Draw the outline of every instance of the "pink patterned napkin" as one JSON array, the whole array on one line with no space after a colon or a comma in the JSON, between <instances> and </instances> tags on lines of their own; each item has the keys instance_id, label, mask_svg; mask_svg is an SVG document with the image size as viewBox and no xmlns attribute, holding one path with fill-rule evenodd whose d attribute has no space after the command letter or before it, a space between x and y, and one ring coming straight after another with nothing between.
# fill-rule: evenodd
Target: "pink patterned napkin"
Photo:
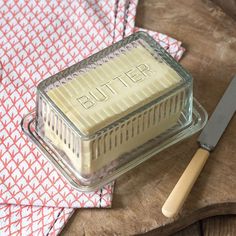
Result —
<instances>
[{"instance_id":1,"label":"pink patterned napkin","mask_svg":"<svg viewBox=\"0 0 236 236\"><path fill-rule=\"evenodd\" d=\"M10 235L8 236L16 235L20 235L25 236L30 235L49 235L54 236L60 233L60 232L74 211L73 208L63 208L43 207L29 206L13 205L9 205L5 204L0 206L0 236Z\"/></svg>"},{"instance_id":2,"label":"pink patterned napkin","mask_svg":"<svg viewBox=\"0 0 236 236\"><path fill-rule=\"evenodd\" d=\"M111 206L113 184L109 184L103 188L91 193L82 193L72 188L44 157L37 151L35 147L22 132L20 125L21 118L35 107L35 99L36 85L42 80L73 64L139 29L133 27L137 1L117 0L65 1L58 2L18 1L12 1L0 2L0 59L2 67L2 80L0 86L0 205L0 235L30 235L34 233L38 235L57 234L73 212L73 208L90 207L107 207ZM153 32L149 32L175 58L179 59L184 51L180 42L165 35Z\"/></svg>"},{"instance_id":3,"label":"pink patterned napkin","mask_svg":"<svg viewBox=\"0 0 236 236\"><path fill-rule=\"evenodd\" d=\"M22 132L20 125L22 117L35 108L35 101L36 85L42 80L102 49L113 43L117 37L125 35L125 30L132 29L131 24L134 25L134 21L122 31L117 29L121 24L125 27L128 14L134 18L135 13L136 1L131 1L127 6L126 1L105 0L101 1L76 1L72 0L59 2L51 1L47 3L43 1L7 1L0 5L0 10L2 17L0 21L0 56L3 70L0 97L1 104L0 109L0 136L1 140L0 157L0 203L23 205L70 207L108 207L111 203L112 186L108 185L103 188L91 193L82 193L72 188L43 156L37 151L35 147ZM117 14L121 11L125 14L124 19L117 18Z\"/></svg>"}]
</instances>

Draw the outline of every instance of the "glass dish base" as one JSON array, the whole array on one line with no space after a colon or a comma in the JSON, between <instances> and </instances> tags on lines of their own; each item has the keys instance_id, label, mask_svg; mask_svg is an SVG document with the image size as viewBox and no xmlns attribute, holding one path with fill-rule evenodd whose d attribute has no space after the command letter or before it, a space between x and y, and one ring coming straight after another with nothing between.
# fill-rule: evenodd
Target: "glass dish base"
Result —
<instances>
[{"instance_id":1,"label":"glass dish base","mask_svg":"<svg viewBox=\"0 0 236 236\"><path fill-rule=\"evenodd\" d=\"M196 99L193 99L193 106L192 121L188 125L178 129L173 129L173 132L168 132L166 136L165 133L159 138L157 137L149 142L146 149L140 154L140 149L137 157L135 154L135 149L130 155L129 153L129 158L125 158L116 161L121 162L119 166L111 164L109 168L106 169L105 173L96 175L94 177L90 182L80 176L73 168L71 168L69 164L65 162L56 148L48 142L43 139L36 131L35 127L36 117L36 112L34 111L28 114L22 119L21 126L24 132L36 146L39 150L67 180L73 188L83 192L93 191L104 186L106 184L114 180L120 176L158 153L163 150L176 143L181 141L197 132L203 128L207 121L208 116L205 110L199 103Z\"/></svg>"}]
</instances>

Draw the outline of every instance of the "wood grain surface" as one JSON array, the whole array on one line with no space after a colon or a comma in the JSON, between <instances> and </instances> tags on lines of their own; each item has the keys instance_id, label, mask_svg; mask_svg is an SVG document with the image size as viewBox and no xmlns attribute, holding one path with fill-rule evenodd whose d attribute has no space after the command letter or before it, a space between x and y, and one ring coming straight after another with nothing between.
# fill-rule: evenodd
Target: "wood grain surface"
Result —
<instances>
[{"instance_id":1,"label":"wood grain surface","mask_svg":"<svg viewBox=\"0 0 236 236\"><path fill-rule=\"evenodd\" d=\"M210 236L235 236L236 234L236 217L234 216L220 216L216 217L212 217L207 219L202 222L202 226L201 227L203 235Z\"/></svg>"},{"instance_id":2,"label":"wood grain surface","mask_svg":"<svg viewBox=\"0 0 236 236\"><path fill-rule=\"evenodd\" d=\"M112 209L85 209L77 210L61 234L70 236L77 235L132 235L136 234L153 235L167 235L177 231L199 220L210 216L222 214L236 214L236 118L234 117L227 128L223 137L207 162L202 173L196 183L180 214L173 219L166 219L161 212L162 205L197 149L197 134L188 139L169 148L138 167L117 179L115 189ZM181 63L194 77L194 95L202 104L210 115L236 71L236 22L211 2L206 0L181 0L177 1L169 0L144 0L139 2L136 25L145 28L165 33L183 42L187 51ZM203 228L207 230L208 224L206 223Z\"/></svg>"},{"instance_id":3,"label":"wood grain surface","mask_svg":"<svg viewBox=\"0 0 236 236\"><path fill-rule=\"evenodd\" d=\"M236 216L234 215L229 215L225 216L217 216L208 218L200 221L194 224L189 226L182 230L172 235L173 236L224 236L235 236L236 234Z\"/></svg>"},{"instance_id":4,"label":"wood grain surface","mask_svg":"<svg viewBox=\"0 0 236 236\"><path fill-rule=\"evenodd\" d=\"M195 223L176 233L172 234L172 236L204 236L203 232L202 231L202 224L200 220L199 222ZM207 236L209 236L208 234Z\"/></svg>"},{"instance_id":5,"label":"wood grain surface","mask_svg":"<svg viewBox=\"0 0 236 236\"><path fill-rule=\"evenodd\" d=\"M223 9L225 13L226 12L229 15L236 20L236 0L211 0Z\"/></svg>"}]
</instances>

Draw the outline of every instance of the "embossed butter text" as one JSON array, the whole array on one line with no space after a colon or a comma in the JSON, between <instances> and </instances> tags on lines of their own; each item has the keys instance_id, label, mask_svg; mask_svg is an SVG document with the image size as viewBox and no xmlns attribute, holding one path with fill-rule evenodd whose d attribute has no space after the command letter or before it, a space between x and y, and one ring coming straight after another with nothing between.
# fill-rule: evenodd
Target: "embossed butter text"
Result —
<instances>
[{"instance_id":1,"label":"embossed butter text","mask_svg":"<svg viewBox=\"0 0 236 236\"><path fill-rule=\"evenodd\" d=\"M100 85L97 87L89 91L85 94L75 99L86 109L89 109L93 107L98 103L100 102L104 102L111 98L115 96L118 96L126 88L130 88L134 86L138 83L140 83L146 79L148 79L150 74L152 71L148 65L146 64L140 64L139 66L133 67L129 70L124 72L105 83Z\"/></svg>"}]
</instances>

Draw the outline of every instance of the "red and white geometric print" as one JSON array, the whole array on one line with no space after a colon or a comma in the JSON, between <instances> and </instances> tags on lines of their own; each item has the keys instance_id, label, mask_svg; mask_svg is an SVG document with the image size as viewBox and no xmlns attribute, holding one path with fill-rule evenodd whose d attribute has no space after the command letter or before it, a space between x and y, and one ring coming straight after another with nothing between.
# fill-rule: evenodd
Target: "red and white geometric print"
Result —
<instances>
[{"instance_id":1,"label":"red and white geometric print","mask_svg":"<svg viewBox=\"0 0 236 236\"><path fill-rule=\"evenodd\" d=\"M58 235L61 231L67 222L74 212L74 209L70 208L63 208L63 209L58 215L54 223L53 225L52 223L52 228L48 230L48 234L44 234L44 235L53 236Z\"/></svg>"},{"instance_id":2,"label":"red and white geometric print","mask_svg":"<svg viewBox=\"0 0 236 236\"><path fill-rule=\"evenodd\" d=\"M133 33L134 30L135 20L136 7L138 2L137 0L129 0L131 1L126 1L124 5L124 1L117 1L117 7L115 24L114 35L114 41L116 42Z\"/></svg>"},{"instance_id":3,"label":"red and white geometric print","mask_svg":"<svg viewBox=\"0 0 236 236\"><path fill-rule=\"evenodd\" d=\"M56 235L60 232L64 225L68 220L73 213L73 208L64 208L42 207L29 206L11 205L0 205L0 236L9 235L13 236L20 235L24 236L31 235Z\"/></svg>"},{"instance_id":4,"label":"red and white geometric print","mask_svg":"<svg viewBox=\"0 0 236 236\"><path fill-rule=\"evenodd\" d=\"M111 207L113 183L109 184L101 189L90 193L82 193L72 188L35 147L22 132L20 126L21 118L35 107L35 100L36 86L40 81L77 62L139 29L134 28L137 0L104 0L34 1L0 1L0 64L2 68L0 83L0 205L0 235L32 235L35 231L37 236L47 234L56 235L61 229L74 208L89 207ZM150 32L171 54L174 58L179 59L183 52L179 42L162 34Z\"/></svg>"},{"instance_id":5,"label":"red and white geometric print","mask_svg":"<svg viewBox=\"0 0 236 236\"><path fill-rule=\"evenodd\" d=\"M36 149L23 133L20 127L21 118L35 107L35 96L37 84L43 79L77 62L114 42L115 15L117 10L116 1L64 1L60 3L52 1L46 2L9 1L0 4L0 10L2 17L0 21L0 54L3 72L0 93L1 106L0 111L0 136L1 140L0 157L0 203L43 206L72 207L100 207L101 194L102 190L98 190L94 192L85 194L75 190L67 183L45 158ZM110 206L109 200L103 200L108 204L104 206ZM125 0L122 8L126 7ZM110 188L110 184L104 188Z\"/></svg>"}]
</instances>

